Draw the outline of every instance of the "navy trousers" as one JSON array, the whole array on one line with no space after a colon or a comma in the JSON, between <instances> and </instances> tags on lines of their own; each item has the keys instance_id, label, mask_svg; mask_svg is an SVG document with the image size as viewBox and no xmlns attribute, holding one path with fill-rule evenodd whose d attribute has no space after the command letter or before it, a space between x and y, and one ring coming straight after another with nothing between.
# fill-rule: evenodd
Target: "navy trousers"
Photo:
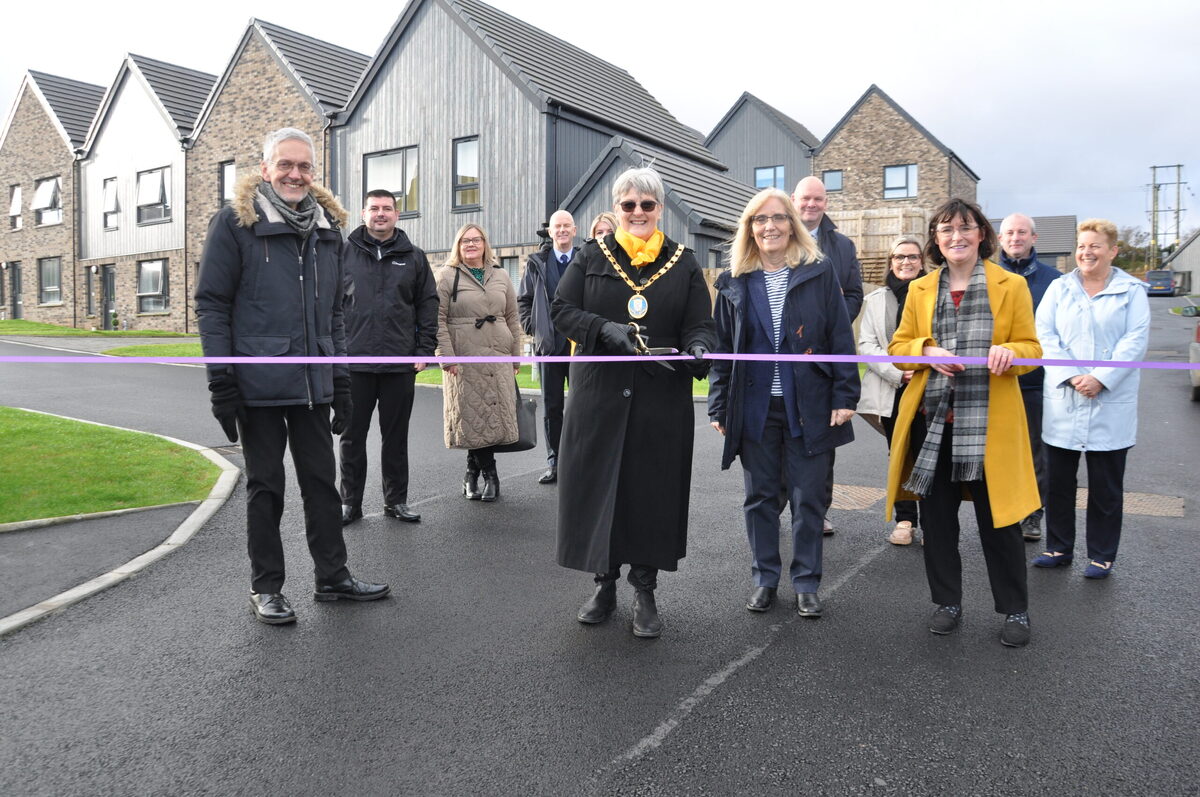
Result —
<instances>
[{"instance_id":1,"label":"navy trousers","mask_svg":"<svg viewBox=\"0 0 1200 797\"><path fill-rule=\"evenodd\" d=\"M565 399L564 383L568 381L570 363L539 363L539 376L543 401L544 425L548 467L556 467L562 428Z\"/></svg>"},{"instance_id":2,"label":"navy trousers","mask_svg":"<svg viewBox=\"0 0 1200 797\"><path fill-rule=\"evenodd\" d=\"M781 490L786 496L791 508L793 553L790 569L790 577L796 592L817 592L822 573L823 518L828 507L826 480L832 468L833 450L813 455L806 454L802 438L791 436L782 397L772 397L762 438L756 441L743 438L740 455L744 473L745 489L744 515L753 560L752 569L755 586L777 587L782 573L780 542Z\"/></svg>"},{"instance_id":3,"label":"navy trousers","mask_svg":"<svg viewBox=\"0 0 1200 797\"><path fill-rule=\"evenodd\" d=\"M1123 479L1128 452L1129 448L1109 451L1089 451L1084 454L1087 468L1088 496L1086 515L1086 545L1089 559L1101 562L1115 562L1121 535L1123 516ZM1046 507L1047 551L1073 554L1075 540L1075 512L1078 464L1082 452L1047 445L1050 489Z\"/></svg>"}]
</instances>

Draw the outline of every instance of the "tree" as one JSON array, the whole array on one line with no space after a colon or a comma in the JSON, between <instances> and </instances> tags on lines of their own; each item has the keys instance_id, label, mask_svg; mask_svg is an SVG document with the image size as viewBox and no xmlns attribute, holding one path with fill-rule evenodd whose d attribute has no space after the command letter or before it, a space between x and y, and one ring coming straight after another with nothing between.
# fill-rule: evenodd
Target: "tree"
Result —
<instances>
[{"instance_id":1,"label":"tree","mask_svg":"<svg viewBox=\"0 0 1200 797\"><path fill-rule=\"evenodd\" d=\"M1121 249L1112 264L1130 273L1141 273L1145 271L1149 256L1150 234L1141 227L1125 226L1118 229L1118 245Z\"/></svg>"}]
</instances>

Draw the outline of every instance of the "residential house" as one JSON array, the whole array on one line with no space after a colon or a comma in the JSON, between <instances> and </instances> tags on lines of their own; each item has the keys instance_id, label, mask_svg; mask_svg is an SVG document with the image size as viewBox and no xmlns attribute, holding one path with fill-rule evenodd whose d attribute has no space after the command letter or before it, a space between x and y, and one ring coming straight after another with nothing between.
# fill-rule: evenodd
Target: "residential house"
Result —
<instances>
[{"instance_id":1,"label":"residential house","mask_svg":"<svg viewBox=\"0 0 1200 797\"><path fill-rule=\"evenodd\" d=\"M401 224L416 244L435 254L447 251L458 228L468 221L482 225L507 269L516 276L524 255L538 246L537 229L566 199L615 136L644 142L670 155L721 172L725 167L704 147L694 131L680 123L626 71L477 0L409 0L332 129L332 185L342 201L354 203L368 190L382 188L396 192L401 210Z\"/></svg>"},{"instance_id":2,"label":"residential house","mask_svg":"<svg viewBox=\"0 0 1200 797\"><path fill-rule=\"evenodd\" d=\"M187 157L187 249L191 285L196 281L204 241L212 215L231 200L238 176L259 172L264 136L271 131L284 127L299 128L311 136L316 146L315 163L320 182L328 182L328 118L343 107L371 59L366 55L253 18L246 28L224 72L217 81L197 119ZM194 308L189 307L188 328L195 329ZM179 299L190 304L192 289ZM347 205L352 215L356 203Z\"/></svg>"},{"instance_id":3,"label":"residential house","mask_svg":"<svg viewBox=\"0 0 1200 797\"><path fill-rule=\"evenodd\" d=\"M1075 267L1074 258L1076 239L1077 219L1076 215L1058 215L1056 216L1039 216L1031 217L1038 237L1035 246L1039 260L1065 273L1070 271ZM998 235L1004 217L988 219Z\"/></svg>"},{"instance_id":4,"label":"residential house","mask_svg":"<svg viewBox=\"0 0 1200 797\"><path fill-rule=\"evenodd\" d=\"M774 187L790 193L801 179L811 174L812 151L822 143L805 126L748 92L744 92L707 136L704 143L729 169L729 174L733 179L759 189Z\"/></svg>"},{"instance_id":5,"label":"residential house","mask_svg":"<svg viewBox=\"0 0 1200 797\"><path fill-rule=\"evenodd\" d=\"M88 134L80 176L81 264L100 276L95 302L99 308L98 328L185 330L187 295L191 291L185 235L186 197L186 149L197 117L216 80L215 76L131 53L123 61Z\"/></svg>"},{"instance_id":6,"label":"residential house","mask_svg":"<svg viewBox=\"0 0 1200 797\"><path fill-rule=\"evenodd\" d=\"M76 296L91 288L91 273L81 274L76 267L77 251L75 190L77 174L76 152L83 144L104 92L104 87L31 70L26 72L9 115L0 134L0 180L8 210L7 219L0 236L0 317L75 326L87 323L81 312L91 308L77 306Z\"/></svg>"},{"instance_id":7,"label":"residential house","mask_svg":"<svg viewBox=\"0 0 1200 797\"><path fill-rule=\"evenodd\" d=\"M1185 295L1197 291L1200 287L1200 244L1196 243L1200 235L1200 228L1187 236L1157 268L1162 269L1169 269L1177 272L1176 285Z\"/></svg>"}]
</instances>

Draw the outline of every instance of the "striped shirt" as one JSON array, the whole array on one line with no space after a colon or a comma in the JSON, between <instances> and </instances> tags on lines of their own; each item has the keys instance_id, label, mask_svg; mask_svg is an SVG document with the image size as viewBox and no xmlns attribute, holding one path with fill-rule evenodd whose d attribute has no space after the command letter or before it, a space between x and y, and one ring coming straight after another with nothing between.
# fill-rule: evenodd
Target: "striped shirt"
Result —
<instances>
[{"instance_id":1,"label":"striped shirt","mask_svg":"<svg viewBox=\"0 0 1200 797\"><path fill-rule=\"evenodd\" d=\"M790 269L785 267L773 272L764 271L765 284L772 322L775 353L778 353L782 338L782 315L787 289ZM771 389L771 396L783 396L783 392L778 361L775 361Z\"/></svg>"}]
</instances>

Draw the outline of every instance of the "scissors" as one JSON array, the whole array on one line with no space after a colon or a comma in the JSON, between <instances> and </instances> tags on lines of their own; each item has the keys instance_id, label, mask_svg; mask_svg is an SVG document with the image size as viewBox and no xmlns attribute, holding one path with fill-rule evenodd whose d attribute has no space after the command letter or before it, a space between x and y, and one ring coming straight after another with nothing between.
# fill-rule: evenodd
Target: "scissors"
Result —
<instances>
[{"instance_id":1,"label":"scissors","mask_svg":"<svg viewBox=\"0 0 1200 797\"><path fill-rule=\"evenodd\" d=\"M638 325L634 322L630 322L629 326L632 330L631 334L637 354L650 356L678 354L677 350L670 347L648 347L645 340L642 335L646 331L646 327ZM674 371L674 367L670 363L656 359L657 364L661 365L669 370Z\"/></svg>"}]
</instances>

